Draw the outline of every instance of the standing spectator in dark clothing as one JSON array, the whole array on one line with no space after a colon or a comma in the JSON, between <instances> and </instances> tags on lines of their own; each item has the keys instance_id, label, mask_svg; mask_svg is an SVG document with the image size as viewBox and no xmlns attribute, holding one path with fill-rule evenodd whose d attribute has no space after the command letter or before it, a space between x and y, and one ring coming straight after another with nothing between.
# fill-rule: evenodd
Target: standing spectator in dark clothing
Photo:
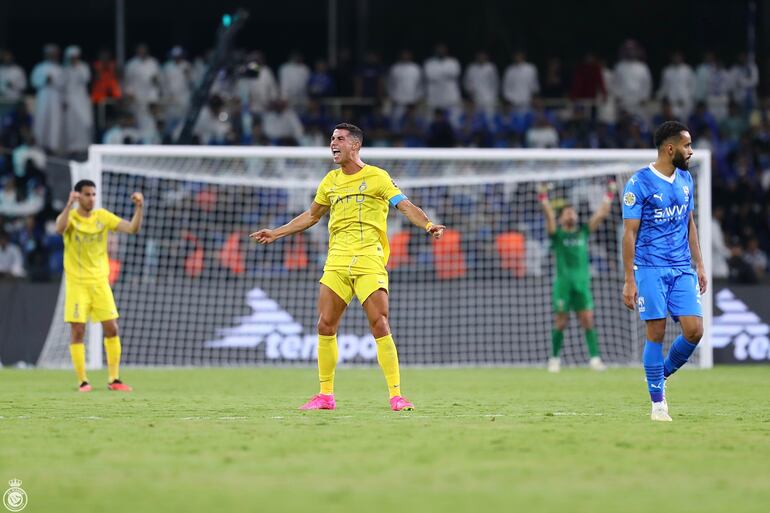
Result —
<instances>
[{"instance_id":1,"label":"standing spectator in dark clothing","mask_svg":"<svg viewBox=\"0 0 770 513\"><path fill-rule=\"evenodd\" d=\"M428 128L427 143L429 147L456 147L456 136L453 128L444 109L435 109L434 113L434 117Z\"/></svg>"},{"instance_id":2,"label":"standing spectator in dark clothing","mask_svg":"<svg viewBox=\"0 0 770 513\"><path fill-rule=\"evenodd\" d=\"M548 59L541 83L541 97L548 98L559 99L565 97L566 87L566 82L561 60L557 57L552 57Z\"/></svg>"},{"instance_id":3,"label":"standing spectator in dark clothing","mask_svg":"<svg viewBox=\"0 0 770 513\"><path fill-rule=\"evenodd\" d=\"M764 251L760 248L758 239L755 235L748 240L744 257L744 258L749 264L758 278L760 279L766 274L768 263L768 258Z\"/></svg>"},{"instance_id":4,"label":"standing spectator in dark clothing","mask_svg":"<svg viewBox=\"0 0 770 513\"><path fill-rule=\"evenodd\" d=\"M604 81L602 68L601 64L593 53L589 52L584 57L583 61L576 67L572 77L572 81L570 91L570 97L574 100L593 100L606 97L607 91Z\"/></svg>"},{"instance_id":5,"label":"standing spectator in dark clothing","mask_svg":"<svg viewBox=\"0 0 770 513\"><path fill-rule=\"evenodd\" d=\"M422 147L425 143L424 139L425 127L424 123L419 114L415 105L409 105L400 119L395 122L395 132L402 140L405 147Z\"/></svg>"},{"instance_id":6,"label":"standing spectator in dark clothing","mask_svg":"<svg viewBox=\"0 0 770 513\"><path fill-rule=\"evenodd\" d=\"M367 135L369 141L367 144L374 147L384 147L390 145L391 120L384 114L380 105L376 105L369 114L363 118L362 127Z\"/></svg>"},{"instance_id":7,"label":"standing spectator in dark clothing","mask_svg":"<svg viewBox=\"0 0 770 513\"><path fill-rule=\"evenodd\" d=\"M729 276L730 283L749 284L753 284L758 282L756 274L751 266L744 257L743 250L738 241L734 241L730 249L731 255L728 260Z\"/></svg>"},{"instance_id":8,"label":"standing spectator in dark clothing","mask_svg":"<svg viewBox=\"0 0 770 513\"><path fill-rule=\"evenodd\" d=\"M696 105L695 111L690 117L687 124L693 133L701 133L706 128L710 129L712 133L719 133L718 124L716 118L708 111L706 103L703 101L699 101Z\"/></svg>"},{"instance_id":9,"label":"standing spectator in dark clothing","mask_svg":"<svg viewBox=\"0 0 770 513\"><path fill-rule=\"evenodd\" d=\"M487 118L481 108L477 108L474 102L470 100L465 100L463 112L459 119L461 144L464 146L473 147L492 147L492 135L488 125Z\"/></svg>"},{"instance_id":10,"label":"standing spectator in dark clothing","mask_svg":"<svg viewBox=\"0 0 770 513\"><path fill-rule=\"evenodd\" d=\"M656 126L662 125L661 124L666 121L676 121L679 119L674 112L672 104L666 97L661 102L661 111L653 117L653 125Z\"/></svg>"},{"instance_id":11,"label":"standing spectator in dark clothing","mask_svg":"<svg viewBox=\"0 0 770 513\"><path fill-rule=\"evenodd\" d=\"M379 54L372 52L368 52L365 57L364 61L355 74L355 96L369 99L380 100L384 98L385 86L384 78L385 76L385 70L380 61Z\"/></svg>"},{"instance_id":12,"label":"standing spectator in dark clothing","mask_svg":"<svg viewBox=\"0 0 770 513\"><path fill-rule=\"evenodd\" d=\"M333 96L335 93L335 87L334 80L328 69L327 63L322 60L317 60L314 66L314 69L310 76L308 83L308 93L311 98L319 98Z\"/></svg>"},{"instance_id":13,"label":"standing spectator in dark clothing","mask_svg":"<svg viewBox=\"0 0 770 513\"><path fill-rule=\"evenodd\" d=\"M334 77L338 96L347 97L353 96L354 92L354 87L353 78L355 75L355 68L353 62L352 51L348 48L341 48L338 53L336 66L334 66Z\"/></svg>"},{"instance_id":14,"label":"standing spectator in dark clothing","mask_svg":"<svg viewBox=\"0 0 770 513\"><path fill-rule=\"evenodd\" d=\"M312 131L317 130L323 133L327 133L331 127L332 121L326 113L325 109L317 99L311 98L308 104L307 110L301 115L301 121L306 131Z\"/></svg>"}]
</instances>

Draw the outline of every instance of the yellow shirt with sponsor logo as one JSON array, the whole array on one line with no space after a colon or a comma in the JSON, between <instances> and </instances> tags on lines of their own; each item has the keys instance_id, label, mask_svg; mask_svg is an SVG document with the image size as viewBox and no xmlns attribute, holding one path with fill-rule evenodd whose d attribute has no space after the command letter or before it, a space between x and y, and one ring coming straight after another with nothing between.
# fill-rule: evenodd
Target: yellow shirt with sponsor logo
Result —
<instances>
[{"instance_id":1,"label":"yellow shirt with sponsor logo","mask_svg":"<svg viewBox=\"0 0 770 513\"><path fill-rule=\"evenodd\" d=\"M107 239L108 231L114 231L122 219L105 209L97 209L92 211L90 216L84 217L78 213L76 208L69 211L69 225L64 234L64 268L67 280L72 282L89 283L109 278L109 266L107 250Z\"/></svg>"},{"instance_id":2,"label":"yellow shirt with sponsor logo","mask_svg":"<svg viewBox=\"0 0 770 513\"><path fill-rule=\"evenodd\" d=\"M366 256L379 255L387 262L389 255L389 246L387 236L387 217L390 204L394 206L406 198L386 171L374 166L366 165L355 174L344 174L341 168L330 171L319 184L314 201L319 204L330 206L329 233L329 256L347 255Z\"/></svg>"}]
</instances>

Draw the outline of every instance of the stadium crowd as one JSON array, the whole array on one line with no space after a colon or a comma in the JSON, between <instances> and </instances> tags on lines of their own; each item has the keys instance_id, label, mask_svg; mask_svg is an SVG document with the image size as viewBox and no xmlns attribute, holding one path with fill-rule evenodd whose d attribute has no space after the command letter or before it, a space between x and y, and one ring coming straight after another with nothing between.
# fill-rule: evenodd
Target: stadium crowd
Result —
<instances>
[{"instance_id":1,"label":"stadium crowd","mask_svg":"<svg viewBox=\"0 0 770 513\"><path fill-rule=\"evenodd\" d=\"M629 40L622 45L614 65L592 52L570 68L556 56L536 65L528 60L525 51L515 51L506 67L500 69L483 50L462 66L443 43L422 64L406 49L389 66L373 51L356 64L351 52L342 50L334 69L321 59L308 66L298 52L274 71L261 51L240 52L229 67L219 70L210 93L193 127L194 141L199 144L290 145L326 145L331 128L340 120L356 122L364 129L368 146L418 147L650 148L652 129L664 120L680 119L690 126L696 149L707 148L713 152L713 276L754 283L768 271L767 253L770 249L770 108L758 99L759 74L756 65L743 53L727 66L715 52L706 52L695 69L676 51L655 84L640 44ZM46 45L43 60L27 74L8 49L0 52L0 276L25 276L42 280L61 271L61 239L52 233L50 222L56 214L44 171L48 158L83 156L89 144L169 144L178 138L196 86L205 74L207 56L190 59L180 46L173 47L162 64L141 44L121 71L107 50L89 64L76 45L65 48L63 63L57 45Z\"/></svg>"}]
</instances>

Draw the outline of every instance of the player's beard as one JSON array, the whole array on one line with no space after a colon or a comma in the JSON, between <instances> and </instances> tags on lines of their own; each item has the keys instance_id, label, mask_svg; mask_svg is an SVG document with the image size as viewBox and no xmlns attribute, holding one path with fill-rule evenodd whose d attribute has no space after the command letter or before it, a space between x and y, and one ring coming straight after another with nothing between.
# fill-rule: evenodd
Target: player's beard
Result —
<instances>
[{"instance_id":1,"label":"player's beard","mask_svg":"<svg viewBox=\"0 0 770 513\"><path fill-rule=\"evenodd\" d=\"M672 162L676 168L683 170L688 170L688 166L689 166L688 162L683 153L677 152Z\"/></svg>"}]
</instances>

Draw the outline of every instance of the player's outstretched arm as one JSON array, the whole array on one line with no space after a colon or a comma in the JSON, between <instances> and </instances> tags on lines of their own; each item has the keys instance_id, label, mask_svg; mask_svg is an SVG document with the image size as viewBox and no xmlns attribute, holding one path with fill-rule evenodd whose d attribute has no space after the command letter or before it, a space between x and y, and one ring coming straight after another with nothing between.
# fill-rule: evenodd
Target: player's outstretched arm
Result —
<instances>
[{"instance_id":1,"label":"player's outstretched arm","mask_svg":"<svg viewBox=\"0 0 770 513\"><path fill-rule=\"evenodd\" d=\"M407 198L398 203L396 208L403 213L411 223L424 229L435 238L437 239L441 238L446 227L442 225L433 224L423 210L412 203Z\"/></svg>"},{"instance_id":2,"label":"player's outstretched arm","mask_svg":"<svg viewBox=\"0 0 770 513\"><path fill-rule=\"evenodd\" d=\"M125 220L121 220L120 223L116 226L115 231L128 234L136 234L140 231L143 220L143 208L144 198L142 192L134 192L131 196L131 200L135 206L134 214L130 222Z\"/></svg>"},{"instance_id":3,"label":"player's outstretched arm","mask_svg":"<svg viewBox=\"0 0 770 513\"><path fill-rule=\"evenodd\" d=\"M622 248L625 277L623 289L623 299L625 306L631 310L634 310L637 301L638 293L634 275L633 264L635 256L635 245L640 224L640 219L624 219L624 230L622 242Z\"/></svg>"},{"instance_id":4,"label":"player's outstretched arm","mask_svg":"<svg viewBox=\"0 0 770 513\"><path fill-rule=\"evenodd\" d=\"M556 231L556 219L555 214L548 197L548 188L547 184L543 183L538 186L538 198L546 220L546 227L548 235L553 235Z\"/></svg>"},{"instance_id":5,"label":"player's outstretched arm","mask_svg":"<svg viewBox=\"0 0 770 513\"><path fill-rule=\"evenodd\" d=\"M297 233L301 232L317 224L324 215L329 211L330 207L326 205L319 204L314 201L309 209L293 219L288 223L276 229L262 229L250 234L250 238L262 244L269 244L281 238Z\"/></svg>"},{"instance_id":6,"label":"player's outstretched arm","mask_svg":"<svg viewBox=\"0 0 770 513\"><path fill-rule=\"evenodd\" d=\"M702 258L697 229L693 213L691 212L689 217L688 236L689 245L692 258L695 265L698 278L700 294L704 294L706 292L708 284L708 280Z\"/></svg>"},{"instance_id":7,"label":"player's outstretched arm","mask_svg":"<svg viewBox=\"0 0 770 513\"><path fill-rule=\"evenodd\" d=\"M69 225L69 212L71 209L73 204L80 199L80 193L74 191L70 193L67 203L62 211L56 219L55 226L56 232L60 235L64 234L67 229Z\"/></svg>"},{"instance_id":8,"label":"player's outstretched arm","mask_svg":"<svg viewBox=\"0 0 770 513\"><path fill-rule=\"evenodd\" d=\"M617 187L615 182L611 181L609 184L602 204L592 216L589 221L588 226L590 231L594 232L609 214L611 210L612 204Z\"/></svg>"}]
</instances>

